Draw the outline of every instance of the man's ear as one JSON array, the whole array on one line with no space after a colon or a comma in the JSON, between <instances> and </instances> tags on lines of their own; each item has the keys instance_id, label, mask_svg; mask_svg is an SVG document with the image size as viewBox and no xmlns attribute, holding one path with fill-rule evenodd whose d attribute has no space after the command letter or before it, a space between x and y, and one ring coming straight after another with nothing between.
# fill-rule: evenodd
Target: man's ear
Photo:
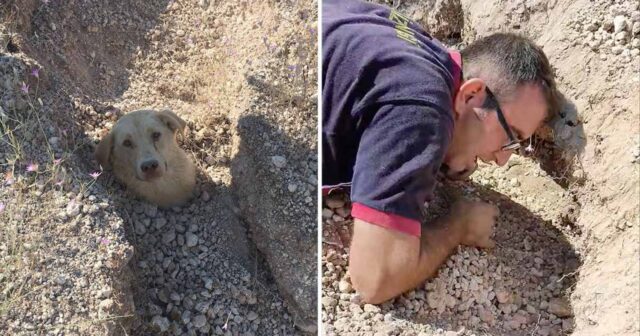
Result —
<instances>
[{"instance_id":1,"label":"man's ear","mask_svg":"<svg viewBox=\"0 0 640 336\"><path fill-rule=\"evenodd\" d=\"M113 145L113 135L110 131L98 144L95 150L94 154L96 159L100 165L104 169L111 169L110 158L111 154Z\"/></svg>"},{"instance_id":2,"label":"man's ear","mask_svg":"<svg viewBox=\"0 0 640 336\"><path fill-rule=\"evenodd\" d=\"M483 79L477 78L472 78L465 81L461 84L460 88L456 97L456 105L461 104L468 106L466 107L478 108L482 107L485 101L486 97L486 85Z\"/></svg>"},{"instance_id":3,"label":"man's ear","mask_svg":"<svg viewBox=\"0 0 640 336\"><path fill-rule=\"evenodd\" d=\"M160 120L163 123L171 130L175 133L178 131L182 133L186 126L186 122L175 114L173 111L166 109L157 112L157 116Z\"/></svg>"}]
</instances>

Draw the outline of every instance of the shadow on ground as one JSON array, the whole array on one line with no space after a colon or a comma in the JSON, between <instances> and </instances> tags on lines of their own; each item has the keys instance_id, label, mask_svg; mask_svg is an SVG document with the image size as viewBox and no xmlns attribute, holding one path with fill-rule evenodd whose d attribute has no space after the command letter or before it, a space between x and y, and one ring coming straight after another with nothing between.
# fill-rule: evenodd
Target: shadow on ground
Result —
<instances>
[{"instance_id":1,"label":"shadow on ground","mask_svg":"<svg viewBox=\"0 0 640 336\"><path fill-rule=\"evenodd\" d=\"M232 162L232 188L243 218L248 224L252 240L265 257L281 292L288 304L295 323L301 330L313 332L317 327L315 322L316 302L317 237L316 212L316 183L309 178L312 168L316 166L315 155L310 147L298 143L287 136L263 116L250 114L239 118L237 128L240 142L237 153Z\"/></svg>"}]
</instances>

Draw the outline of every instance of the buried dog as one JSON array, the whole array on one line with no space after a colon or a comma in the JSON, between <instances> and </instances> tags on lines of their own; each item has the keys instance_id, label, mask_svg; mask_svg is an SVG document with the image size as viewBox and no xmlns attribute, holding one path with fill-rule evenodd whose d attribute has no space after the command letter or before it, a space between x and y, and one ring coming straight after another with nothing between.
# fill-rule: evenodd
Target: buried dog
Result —
<instances>
[{"instance_id":1,"label":"buried dog","mask_svg":"<svg viewBox=\"0 0 640 336\"><path fill-rule=\"evenodd\" d=\"M163 207L169 207L183 204L191 198L195 184L195 167L193 162L182 149L178 146L176 138L178 132L182 132L187 123L170 110L138 110L126 114L118 120L109 134L102 139L96 148L95 155L97 160L104 169L112 169L117 179L134 192L148 201Z\"/></svg>"}]
</instances>

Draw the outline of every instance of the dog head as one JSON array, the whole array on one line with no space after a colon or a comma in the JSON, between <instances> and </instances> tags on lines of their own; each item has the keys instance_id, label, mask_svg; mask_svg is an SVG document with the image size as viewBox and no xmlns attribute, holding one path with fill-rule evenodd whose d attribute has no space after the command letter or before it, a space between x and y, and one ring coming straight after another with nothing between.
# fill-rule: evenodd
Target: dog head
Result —
<instances>
[{"instance_id":1,"label":"dog head","mask_svg":"<svg viewBox=\"0 0 640 336\"><path fill-rule=\"evenodd\" d=\"M176 140L176 134L184 130L187 123L170 110L139 110L128 113L118 120L109 134L102 139L96 148L95 155L97 160L103 168L108 169L112 168L116 174L129 178L135 178L141 181L152 181L163 176L172 163L170 160L175 152L180 150Z\"/></svg>"}]
</instances>

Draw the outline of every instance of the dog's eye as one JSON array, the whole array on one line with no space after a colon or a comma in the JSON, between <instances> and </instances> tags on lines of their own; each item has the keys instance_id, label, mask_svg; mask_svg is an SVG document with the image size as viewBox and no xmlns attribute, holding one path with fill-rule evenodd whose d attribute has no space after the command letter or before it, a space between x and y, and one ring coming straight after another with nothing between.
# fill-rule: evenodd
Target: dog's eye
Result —
<instances>
[{"instance_id":1,"label":"dog's eye","mask_svg":"<svg viewBox=\"0 0 640 336\"><path fill-rule=\"evenodd\" d=\"M152 135L153 140L158 140L160 138L161 134L160 132L154 132Z\"/></svg>"},{"instance_id":2,"label":"dog's eye","mask_svg":"<svg viewBox=\"0 0 640 336\"><path fill-rule=\"evenodd\" d=\"M132 147L132 142L129 140L127 139L123 141L123 146L128 147Z\"/></svg>"}]
</instances>

